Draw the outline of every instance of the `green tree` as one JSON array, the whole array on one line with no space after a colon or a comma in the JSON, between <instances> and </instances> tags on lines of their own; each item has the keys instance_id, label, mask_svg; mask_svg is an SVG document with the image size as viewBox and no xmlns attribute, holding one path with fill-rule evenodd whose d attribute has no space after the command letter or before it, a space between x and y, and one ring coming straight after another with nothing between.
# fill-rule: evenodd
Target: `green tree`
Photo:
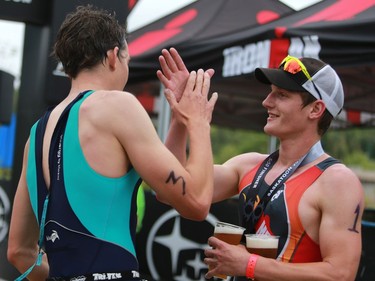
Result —
<instances>
[{"instance_id":1,"label":"green tree","mask_svg":"<svg viewBox=\"0 0 375 281\"><path fill-rule=\"evenodd\" d=\"M367 170L375 170L375 144L374 139L375 133L375 129L353 128L355 129L337 130L332 130L322 137L322 143L326 152L338 159L347 165ZM269 144L270 138L262 132L226 128L213 125L211 131L212 145L215 163L223 163L230 158L236 155L248 152L268 153L269 149Z\"/></svg>"},{"instance_id":2,"label":"green tree","mask_svg":"<svg viewBox=\"0 0 375 281\"><path fill-rule=\"evenodd\" d=\"M214 162L219 164L223 163L233 156L244 153L248 152L252 152L267 153L269 144L269 137L262 132L250 131L249 130L231 129L222 127L212 126L211 135L212 141L212 145L214 157Z\"/></svg>"},{"instance_id":3,"label":"green tree","mask_svg":"<svg viewBox=\"0 0 375 281\"><path fill-rule=\"evenodd\" d=\"M374 139L375 133L375 129L363 128L352 128L354 129L340 130L333 130L328 132L322 139L323 145L326 151L330 154L344 162L346 165L358 167L367 170L375 170L375 144Z\"/></svg>"}]
</instances>

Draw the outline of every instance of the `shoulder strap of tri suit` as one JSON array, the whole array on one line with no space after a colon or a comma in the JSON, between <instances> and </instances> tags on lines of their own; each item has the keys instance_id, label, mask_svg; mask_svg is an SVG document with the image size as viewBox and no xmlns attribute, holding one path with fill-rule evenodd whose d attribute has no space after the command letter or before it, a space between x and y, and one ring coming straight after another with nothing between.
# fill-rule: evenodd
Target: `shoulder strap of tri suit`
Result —
<instances>
[{"instance_id":1,"label":"shoulder strap of tri suit","mask_svg":"<svg viewBox=\"0 0 375 281\"><path fill-rule=\"evenodd\" d=\"M43 143L44 135L46 127L52 108L49 108L45 114L38 120L35 136L35 155L37 179L37 187L38 197L40 194L45 198L44 202L38 202L38 213L40 224L40 230L38 244L39 249L36 261L22 274L15 279L15 281L21 281L26 279L35 266L40 266L42 262L42 257L44 253L42 250L42 244L44 233L43 234L45 220L45 216L48 203L48 191L44 179L42 168L42 161Z\"/></svg>"},{"instance_id":2,"label":"shoulder strap of tri suit","mask_svg":"<svg viewBox=\"0 0 375 281\"><path fill-rule=\"evenodd\" d=\"M52 137L49 154L50 185L50 187L46 194L41 213L40 226L40 230L38 244L39 249L36 261L21 275L14 280L17 281L22 281L28 276L35 266L40 266L42 263L42 257L44 253L42 249L44 239L44 235L45 219L46 219L49 202L49 196L53 186L56 181L63 177L54 177L53 174L54 172L59 173L56 164L61 166L63 161L59 162L61 154L62 144L62 140L69 112L72 106L85 95L89 91L86 91L79 94L64 110L59 119L57 123L54 131ZM43 139L46 126L51 110L48 110L44 116L40 120L37 126L36 139L36 152L38 152L39 157L37 157L38 165L41 165L42 157L42 151ZM45 187L45 182L43 179L42 183ZM39 173L43 170L39 168ZM39 184L39 175L38 177L38 186Z\"/></svg>"},{"instance_id":3,"label":"shoulder strap of tri suit","mask_svg":"<svg viewBox=\"0 0 375 281\"><path fill-rule=\"evenodd\" d=\"M58 166L62 166L62 142L65 129L70 110L74 104L82 98L88 91L80 93L64 110L60 116L53 133L49 152L50 182L50 193L54 183L62 178L58 174L60 170ZM53 173L58 173L54 176Z\"/></svg>"},{"instance_id":4,"label":"shoulder strap of tri suit","mask_svg":"<svg viewBox=\"0 0 375 281\"><path fill-rule=\"evenodd\" d=\"M340 161L332 157L330 157L322 161L316 165L319 169L324 170L331 166L335 164L341 163Z\"/></svg>"},{"instance_id":5,"label":"shoulder strap of tri suit","mask_svg":"<svg viewBox=\"0 0 375 281\"><path fill-rule=\"evenodd\" d=\"M48 191L45 183L42 166L43 150L43 143L46 126L50 115L53 108L49 108L45 114L39 119L36 130L35 137L35 153L37 185L37 190L38 198L46 198ZM39 222L42 215L43 207L43 200L41 203L38 199L38 216Z\"/></svg>"}]
</instances>

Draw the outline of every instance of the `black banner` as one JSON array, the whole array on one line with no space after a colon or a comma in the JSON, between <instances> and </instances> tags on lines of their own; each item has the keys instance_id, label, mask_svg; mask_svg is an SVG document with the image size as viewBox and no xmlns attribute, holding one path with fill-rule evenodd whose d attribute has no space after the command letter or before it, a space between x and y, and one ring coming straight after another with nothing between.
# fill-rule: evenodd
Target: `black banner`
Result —
<instances>
[{"instance_id":1,"label":"black banner","mask_svg":"<svg viewBox=\"0 0 375 281\"><path fill-rule=\"evenodd\" d=\"M26 23L43 25L48 23L49 19L50 5L52 1L48 0L0 0L0 18L7 20L24 22Z\"/></svg>"},{"instance_id":2,"label":"black banner","mask_svg":"<svg viewBox=\"0 0 375 281\"><path fill-rule=\"evenodd\" d=\"M204 249L209 247L207 243L208 238L213 235L214 226L217 220L228 222L234 224L238 224L238 199L231 199L218 203L212 205L210 212L205 221L199 222L188 220L183 218L172 208L157 201L153 193L149 191L145 191L145 213L141 231L137 234L136 241L137 256L140 264L140 272L143 278L150 280L168 281L175 280L205 280L204 275L207 271L207 266L203 263L204 255Z\"/></svg>"},{"instance_id":3,"label":"black banner","mask_svg":"<svg viewBox=\"0 0 375 281\"><path fill-rule=\"evenodd\" d=\"M16 117L14 113L13 115L11 115L9 124L0 124L0 265L0 280L13 280L17 273L15 269L7 263L7 256L8 234L9 230L12 204L14 192L11 185L13 160L14 153L15 137ZM13 82L11 85L11 94L13 94ZM0 103L0 108L2 107Z\"/></svg>"},{"instance_id":4,"label":"black banner","mask_svg":"<svg viewBox=\"0 0 375 281\"><path fill-rule=\"evenodd\" d=\"M13 99L14 89L13 85L14 81L14 76L6 72L0 70L0 124L9 124L11 120L12 111L13 107Z\"/></svg>"},{"instance_id":5,"label":"black banner","mask_svg":"<svg viewBox=\"0 0 375 281\"><path fill-rule=\"evenodd\" d=\"M11 199L9 195L10 183L9 181L0 178L0 262L1 266L0 275L0 280L12 280L18 275L16 269L11 266L7 261L7 256L8 234L10 221L11 207ZM0 168L0 172L2 173L4 169Z\"/></svg>"}]
</instances>

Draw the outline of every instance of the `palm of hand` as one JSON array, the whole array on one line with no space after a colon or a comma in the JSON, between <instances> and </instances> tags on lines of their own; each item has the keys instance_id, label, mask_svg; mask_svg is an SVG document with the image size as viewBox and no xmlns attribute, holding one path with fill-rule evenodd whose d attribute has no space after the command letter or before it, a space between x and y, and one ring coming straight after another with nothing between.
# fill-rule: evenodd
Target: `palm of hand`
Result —
<instances>
[{"instance_id":1,"label":"palm of hand","mask_svg":"<svg viewBox=\"0 0 375 281\"><path fill-rule=\"evenodd\" d=\"M183 70L180 70L176 72L173 73L170 78L164 86L172 91L176 98L176 101L179 102L182 96L185 89L186 85L189 75L189 73L187 69Z\"/></svg>"}]
</instances>

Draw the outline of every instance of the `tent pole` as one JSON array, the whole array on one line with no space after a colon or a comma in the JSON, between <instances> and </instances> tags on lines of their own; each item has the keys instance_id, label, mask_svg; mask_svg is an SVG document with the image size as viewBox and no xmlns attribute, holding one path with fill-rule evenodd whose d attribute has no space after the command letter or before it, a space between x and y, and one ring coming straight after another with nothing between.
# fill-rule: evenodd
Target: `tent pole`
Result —
<instances>
[{"instance_id":1,"label":"tent pole","mask_svg":"<svg viewBox=\"0 0 375 281\"><path fill-rule=\"evenodd\" d=\"M277 147L277 138L274 136L270 136L269 139L269 145L268 149L270 154L275 151L276 151Z\"/></svg>"},{"instance_id":2,"label":"tent pole","mask_svg":"<svg viewBox=\"0 0 375 281\"><path fill-rule=\"evenodd\" d=\"M165 142L168 131L170 120L170 115L171 115L168 102L167 101L164 94L164 87L161 82L160 85L159 100L159 104L158 121L157 131L160 138L163 142Z\"/></svg>"}]
</instances>

